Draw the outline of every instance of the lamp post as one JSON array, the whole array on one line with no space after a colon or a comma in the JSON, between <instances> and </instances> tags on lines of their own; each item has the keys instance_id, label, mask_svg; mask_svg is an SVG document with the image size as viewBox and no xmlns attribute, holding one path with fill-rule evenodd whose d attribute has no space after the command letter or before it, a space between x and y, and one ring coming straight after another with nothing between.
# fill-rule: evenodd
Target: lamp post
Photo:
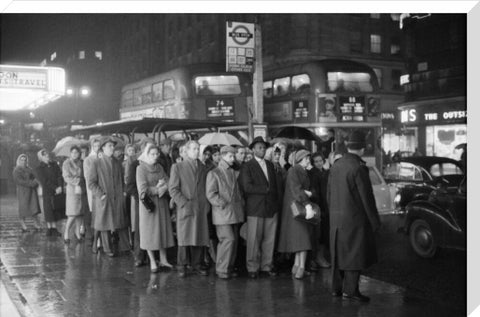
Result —
<instances>
[{"instance_id":1,"label":"lamp post","mask_svg":"<svg viewBox=\"0 0 480 317\"><path fill-rule=\"evenodd\" d=\"M75 120L71 120L74 121L79 122L79 98L84 99L85 99L89 98L91 94L91 90L90 88L86 86L81 86L83 87L70 87L66 89L66 94L67 98L74 98L75 116Z\"/></svg>"}]
</instances>

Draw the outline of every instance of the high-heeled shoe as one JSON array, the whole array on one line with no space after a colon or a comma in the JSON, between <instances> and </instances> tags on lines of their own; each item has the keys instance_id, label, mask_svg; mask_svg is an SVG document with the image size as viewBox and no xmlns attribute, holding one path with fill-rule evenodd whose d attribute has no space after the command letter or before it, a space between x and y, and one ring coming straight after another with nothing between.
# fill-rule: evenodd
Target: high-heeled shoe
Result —
<instances>
[{"instance_id":1,"label":"high-heeled shoe","mask_svg":"<svg viewBox=\"0 0 480 317\"><path fill-rule=\"evenodd\" d=\"M299 268L299 266L295 265L292 267L292 275L296 275L297 272Z\"/></svg>"},{"instance_id":2,"label":"high-heeled shoe","mask_svg":"<svg viewBox=\"0 0 480 317\"><path fill-rule=\"evenodd\" d=\"M70 243L70 239L66 238L68 239L64 239L64 244L69 245Z\"/></svg>"},{"instance_id":3,"label":"high-heeled shoe","mask_svg":"<svg viewBox=\"0 0 480 317\"><path fill-rule=\"evenodd\" d=\"M158 273L160 271L160 267L155 267L157 268L151 268L151 273Z\"/></svg>"},{"instance_id":4,"label":"high-heeled shoe","mask_svg":"<svg viewBox=\"0 0 480 317\"><path fill-rule=\"evenodd\" d=\"M26 233L30 231L26 228L21 228L21 232L24 233Z\"/></svg>"},{"instance_id":5,"label":"high-heeled shoe","mask_svg":"<svg viewBox=\"0 0 480 317\"><path fill-rule=\"evenodd\" d=\"M305 274L305 272L304 268L300 267L299 267L294 277L297 279L303 279L303 278Z\"/></svg>"},{"instance_id":6,"label":"high-heeled shoe","mask_svg":"<svg viewBox=\"0 0 480 317\"><path fill-rule=\"evenodd\" d=\"M159 267L168 269L172 269L173 267L170 263L166 262L160 262L158 263Z\"/></svg>"}]
</instances>

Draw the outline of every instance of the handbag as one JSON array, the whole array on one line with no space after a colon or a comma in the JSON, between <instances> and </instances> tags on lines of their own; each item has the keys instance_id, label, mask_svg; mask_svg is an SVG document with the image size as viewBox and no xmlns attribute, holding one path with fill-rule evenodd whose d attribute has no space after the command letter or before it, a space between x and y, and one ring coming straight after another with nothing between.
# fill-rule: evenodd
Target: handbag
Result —
<instances>
[{"instance_id":1,"label":"handbag","mask_svg":"<svg viewBox=\"0 0 480 317\"><path fill-rule=\"evenodd\" d=\"M314 203L310 203L314 212L314 217L310 218L311 219L306 219L306 207L302 204L294 200L291 204L291 210L293 218L296 220L309 223L314 225L318 225L320 222L320 209L318 205Z\"/></svg>"},{"instance_id":2,"label":"handbag","mask_svg":"<svg viewBox=\"0 0 480 317\"><path fill-rule=\"evenodd\" d=\"M152 197L148 196L146 192L143 192L140 197L140 200L146 209L150 212L154 212L155 210L155 206L154 201L150 198Z\"/></svg>"}]
</instances>

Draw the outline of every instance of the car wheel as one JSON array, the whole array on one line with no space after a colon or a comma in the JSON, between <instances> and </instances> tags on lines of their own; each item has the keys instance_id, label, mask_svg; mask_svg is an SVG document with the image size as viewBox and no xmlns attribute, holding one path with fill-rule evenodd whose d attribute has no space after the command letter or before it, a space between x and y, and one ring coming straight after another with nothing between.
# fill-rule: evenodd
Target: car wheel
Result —
<instances>
[{"instance_id":1,"label":"car wheel","mask_svg":"<svg viewBox=\"0 0 480 317\"><path fill-rule=\"evenodd\" d=\"M434 239L432 231L429 225L425 220L421 219L417 219L411 224L409 232L410 239L410 243L414 251L420 256L424 258L430 258L434 256L437 249Z\"/></svg>"}]
</instances>

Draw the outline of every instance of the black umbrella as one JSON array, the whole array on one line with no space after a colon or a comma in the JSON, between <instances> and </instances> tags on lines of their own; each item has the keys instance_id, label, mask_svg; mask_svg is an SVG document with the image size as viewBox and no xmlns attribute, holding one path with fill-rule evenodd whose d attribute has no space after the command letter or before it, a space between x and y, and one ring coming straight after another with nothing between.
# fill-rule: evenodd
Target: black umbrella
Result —
<instances>
[{"instance_id":1,"label":"black umbrella","mask_svg":"<svg viewBox=\"0 0 480 317\"><path fill-rule=\"evenodd\" d=\"M297 139L310 140L318 142L322 141L320 139L315 133L308 129L300 127L293 126L289 126L284 128L283 128L279 131L275 137L278 138L284 138Z\"/></svg>"}]
</instances>

